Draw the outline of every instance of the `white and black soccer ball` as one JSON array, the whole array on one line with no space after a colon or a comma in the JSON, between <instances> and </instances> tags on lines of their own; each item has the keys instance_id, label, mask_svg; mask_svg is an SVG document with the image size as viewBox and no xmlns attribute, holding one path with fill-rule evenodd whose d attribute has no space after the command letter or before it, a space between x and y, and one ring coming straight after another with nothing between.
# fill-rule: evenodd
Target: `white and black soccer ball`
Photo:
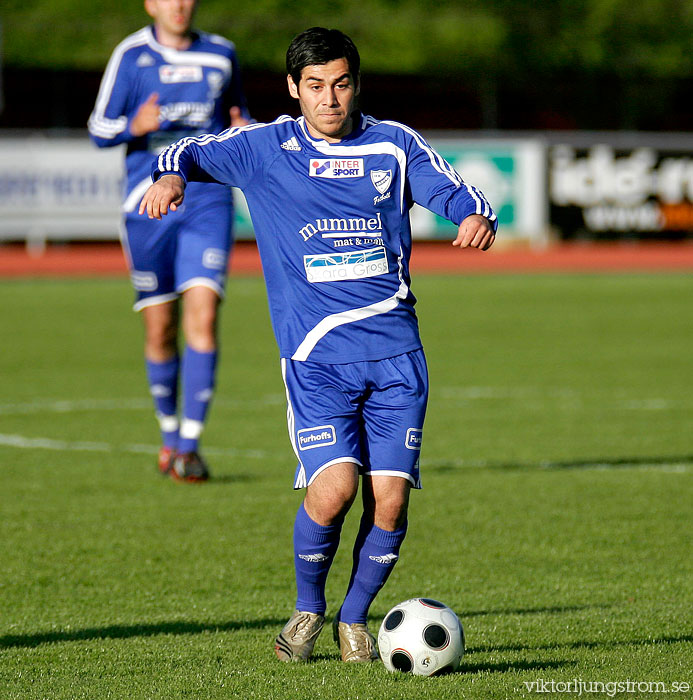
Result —
<instances>
[{"instance_id":1,"label":"white and black soccer ball","mask_svg":"<svg viewBox=\"0 0 693 700\"><path fill-rule=\"evenodd\" d=\"M425 676L455 671L459 667L465 648L464 630L459 619L452 609L440 602L426 598L414 598L398 604L389 611L382 622L378 635L378 645L381 658L388 671L398 671Z\"/></svg>"}]
</instances>

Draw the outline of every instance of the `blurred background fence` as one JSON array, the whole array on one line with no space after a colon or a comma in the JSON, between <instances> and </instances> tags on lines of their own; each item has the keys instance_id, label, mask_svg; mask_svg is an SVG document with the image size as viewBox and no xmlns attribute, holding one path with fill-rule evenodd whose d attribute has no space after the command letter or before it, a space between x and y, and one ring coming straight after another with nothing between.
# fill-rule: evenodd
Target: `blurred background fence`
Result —
<instances>
[{"instance_id":1,"label":"blurred background fence","mask_svg":"<svg viewBox=\"0 0 693 700\"><path fill-rule=\"evenodd\" d=\"M499 213L506 241L524 241L536 246L563 240L690 240L693 236L693 52L693 5L679 0L590 0L577 4L569 0L538 4L525 0L444 0L432 6L419 0L376 0L287 3L280 0L239 0L231 6L221 0L203 0L198 11L198 25L236 41L252 116L264 122L284 113L298 113L287 93L283 64L285 49L293 35L311 25L337 26L353 36L362 54L363 82L362 109L375 117L400 120L423 132L469 181L481 186ZM122 151L100 152L88 142L85 127L109 53L120 40L146 23L141 0L128 0L106 7L73 0L5 0L0 11L0 240L21 240L39 247L49 240L117 239ZM450 238L450 225L417 208L412 214L416 237ZM253 237L247 212L240 196L236 229L240 238Z\"/></svg>"},{"instance_id":2,"label":"blurred background fence","mask_svg":"<svg viewBox=\"0 0 693 700\"><path fill-rule=\"evenodd\" d=\"M553 240L650 239L682 239L693 232L693 135L673 134L556 132L531 135L500 135L436 132L427 134L433 145L470 181L484 190L499 215L504 242L521 241L539 247ZM118 238L123 153L120 148L98 151L82 131L57 137L49 132L24 134L16 131L0 135L0 241L25 241L36 249L51 240L107 240ZM416 238L451 238L453 225L417 206L411 214ZM253 237L252 226L243 195L237 190L236 234L240 239Z\"/></svg>"}]
</instances>

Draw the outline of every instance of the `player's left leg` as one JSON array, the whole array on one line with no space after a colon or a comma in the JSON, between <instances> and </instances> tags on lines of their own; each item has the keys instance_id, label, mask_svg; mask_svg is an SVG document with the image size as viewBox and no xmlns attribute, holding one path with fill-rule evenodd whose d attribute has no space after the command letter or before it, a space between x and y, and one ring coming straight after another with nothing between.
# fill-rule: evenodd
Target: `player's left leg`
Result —
<instances>
[{"instance_id":1,"label":"player's left leg","mask_svg":"<svg viewBox=\"0 0 693 700\"><path fill-rule=\"evenodd\" d=\"M282 370L288 398L287 414L289 433L298 461L294 488L306 488L306 496L297 513L294 525L294 561L297 593L296 610L275 641L275 652L281 661L304 661L308 659L323 625L326 608L325 585L339 543L343 520L357 495L359 484L358 468L361 464L360 407L362 388L358 370L346 365L331 365L282 359Z\"/></svg>"},{"instance_id":2,"label":"player's left leg","mask_svg":"<svg viewBox=\"0 0 693 700\"><path fill-rule=\"evenodd\" d=\"M207 417L214 391L218 356L217 329L217 320L220 298L215 290L203 285L189 287L183 294L183 304L182 325L185 343L181 366L181 374L183 394L181 423L179 433L178 454L174 463L174 475L188 481L203 481L210 475L207 466L199 453L199 442Z\"/></svg>"},{"instance_id":3,"label":"player's left leg","mask_svg":"<svg viewBox=\"0 0 693 700\"><path fill-rule=\"evenodd\" d=\"M357 662L377 660L374 641L367 627L368 610L379 591L385 584L399 558L399 552L407 531L407 508L411 485L407 479L396 476L382 476L364 475L362 489L364 508L359 531L354 547L352 573L345 600L334 622L334 636L340 647L343 660Z\"/></svg>"},{"instance_id":4,"label":"player's left leg","mask_svg":"<svg viewBox=\"0 0 693 700\"><path fill-rule=\"evenodd\" d=\"M158 454L158 470L165 475L170 475L178 445L179 420L177 414L179 363L177 343L178 313L178 304L175 300L146 306L141 311L145 329L145 362L150 391L155 403L156 416L160 426L162 445Z\"/></svg>"},{"instance_id":5,"label":"player's left leg","mask_svg":"<svg viewBox=\"0 0 693 700\"><path fill-rule=\"evenodd\" d=\"M338 639L344 661L368 661L378 657L366 623L370 606L390 575L399 557L399 552L407 531L407 513L410 488L420 488L419 471L419 455L428 394L428 377L423 351L419 350L369 364L369 379L374 389L363 404L365 455L363 475L363 494L364 512L353 552L352 573L345 600L335 620L335 635Z\"/></svg>"},{"instance_id":6,"label":"player's left leg","mask_svg":"<svg viewBox=\"0 0 693 700\"><path fill-rule=\"evenodd\" d=\"M297 513L294 526L294 558L297 593L295 612L275 640L275 652L280 661L306 661L312 653L315 642L323 627L326 608L325 587L328 574L338 548L343 521L356 496L358 488L358 473L355 463L343 462L331 465L319 474L307 488L306 496Z\"/></svg>"}]
</instances>

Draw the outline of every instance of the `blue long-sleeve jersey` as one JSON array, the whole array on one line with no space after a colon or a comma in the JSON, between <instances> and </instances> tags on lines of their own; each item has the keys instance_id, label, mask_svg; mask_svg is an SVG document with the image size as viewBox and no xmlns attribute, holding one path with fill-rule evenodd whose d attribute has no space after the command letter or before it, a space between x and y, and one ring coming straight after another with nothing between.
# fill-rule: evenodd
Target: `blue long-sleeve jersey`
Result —
<instances>
[{"instance_id":1,"label":"blue long-sleeve jersey","mask_svg":"<svg viewBox=\"0 0 693 700\"><path fill-rule=\"evenodd\" d=\"M123 40L114 50L104 73L94 109L88 121L88 129L93 142L101 148L127 143L126 167L127 178L125 211L130 211L150 183L151 158L166 146L186 136L220 132L229 126L229 107L238 106L245 118L249 119L240 79L240 73L234 45L222 37L197 31L193 33L191 45L183 51L164 46L157 41L153 26L147 26ZM138 109L153 93L157 93L160 107L160 130L136 138L129 128Z\"/></svg>"},{"instance_id":2,"label":"blue long-sleeve jersey","mask_svg":"<svg viewBox=\"0 0 693 700\"><path fill-rule=\"evenodd\" d=\"M264 270L272 322L281 357L337 364L390 357L421 347L410 282L409 263L412 244L409 210L415 202L458 224L469 214L482 214L496 226L496 216L483 194L463 181L459 174L415 131L403 125L358 114L353 132L337 144L311 138L304 120L284 116L269 124L256 124L198 138L184 139L162 151L154 165L152 179L173 172L187 180L225 183L242 188L249 205Z\"/></svg>"}]
</instances>

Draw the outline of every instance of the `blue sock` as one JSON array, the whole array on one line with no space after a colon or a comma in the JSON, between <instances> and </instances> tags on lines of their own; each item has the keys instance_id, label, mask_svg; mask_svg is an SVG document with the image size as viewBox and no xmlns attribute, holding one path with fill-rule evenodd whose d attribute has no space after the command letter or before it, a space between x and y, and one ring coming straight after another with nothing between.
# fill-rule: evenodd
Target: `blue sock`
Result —
<instances>
[{"instance_id":1,"label":"blue sock","mask_svg":"<svg viewBox=\"0 0 693 700\"><path fill-rule=\"evenodd\" d=\"M294 555L297 592L296 610L324 614L326 609L325 586L328 573L339 544L342 523L329 526L322 526L314 522L307 514L302 503L297 513L294 528Z\"/></svg>"},{"instance_id":2,"label":"blue sock","mask_svg":"<svg viewBox=\"0 0 693 700\"><path fill-rule=\"evenodd\" d=\"M176 354L171 360L163 362L155 362L145 358L147 375L151 394L154 400L155 408L161 431L163 446L177 448L179 425L177 414L178 379L179 371L179 358Z\"/></svg>"},{"instance_id":3,"label":"blue sock","mask_svg":"<svg viewBox=\"0 0 693 700\"><path fill-rule=\"evenodd\" d=\"M183 393L183 409L178 448L179 452L192 452L197 450L199 438L201 434L213 393L215 381L215 372L218 353L216 350L211 352L198 352L187 346L184 351L181 374Z\"/></svg>"},{"instance_id":4,"label":"blue sock","mask_svg":"<svg viewBox=\"0 0 693 700\"><path fill-rule=\"evenodd\" d=\"M369 607L391 573L399 556L399 551L406 534L407 524L394 531L383 530L362 517L361 525L354 548L352 576L343 605L339 613L339 619L349 624L358 623L366 623Z\"/></svg>"}]
</instances>

